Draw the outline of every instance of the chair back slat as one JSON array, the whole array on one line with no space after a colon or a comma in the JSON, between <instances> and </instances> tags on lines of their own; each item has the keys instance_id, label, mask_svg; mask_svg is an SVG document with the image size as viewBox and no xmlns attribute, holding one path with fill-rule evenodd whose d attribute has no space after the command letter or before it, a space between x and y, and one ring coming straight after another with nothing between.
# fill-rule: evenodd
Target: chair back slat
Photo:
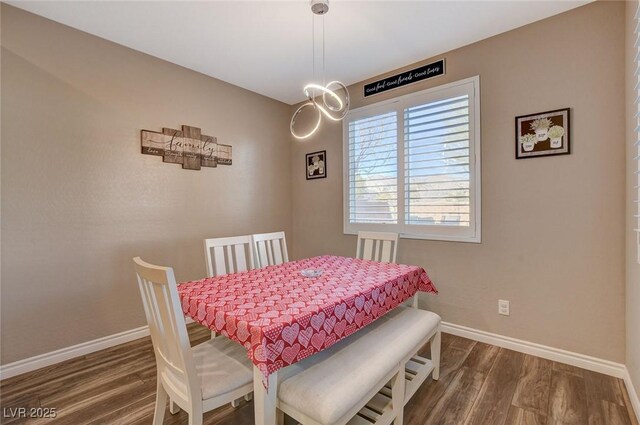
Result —
<instances>
[{"instance_id":1,"label":"chair back slat","mask_svg":"<svg viewBox=\"0 0 640 425\"><path fill-rule=\"evenodd\" d=\"M257 258L256 259L259 267L264 267L270 263L269 256L270 258L270 253L267 249L267 245L266 241L256 241Z\"/></svg>"},{"instance_id":2,"label":"chair back slat","mask_svg":"<svg viewBox=\"0 0 640 425\"><path fill-rule=\"evenodd\" d=\"M172 388L177 395L185 400L200 397L199 386L195 384L198 380L192 356L184 317L182 312L174 273L172 268L151 265L136 257L134 262L145 313L154 349L158 371L158 377L163 380L164 385Z\"/></svg>"},{"instance_id":3,"label":"chair back slat","mask_svg":"<svg viewBox=\"0 0 640 425\"><path fill-rule=\"evenodd\" d=\"M396 263L398 240L398 234L394 233L380 232L358 232L358 236L356 254L356 258L383 262Z\"/></svg>"},{"instance_id":4,"label":"chair back slat","mask_svg":"<svg viewBox=\"0 0 640 425\"><path fill-rule=\"evenodd\" d=\"M213 247L214 255L214 264L210 272L207 272L208 276L219 275L227 274L224 247L220 246Z\"/></svg>"},{"instance_id":5,"label":"chair back slat","mask_svg":"<svg viewBox=\"0 0 640 425\"><path fill-rule=\"evenodd\" d=\"M283 250L281 244L281 240L276 239L271 241L272 248L273 254L273 260L275 264L281 264L284 262L283 257Z\"/></svg>"},{"instance_id":6,"label":"chair back slat","mask_svg":"<svg viewBox=\"0 0 640 425\"><path fill-rule=\"evenodd\" d=\"M169 364L180 370L184 370L184 366L179 351L178 344L173 343L178 339L177 325L174 321L171 315L171 302L170 295L167 290L167 284L154 284L152 281L150 285L152 291L153 307L155 313L154 317L158 336L161 335L159 346L159 352Z\"/></svg>"},{"instance_id":7,"label":"chair back slat","mask_svg":"<svg viewBox=\"0 0 640 425\"><path fill-rule=\"evenodd\" d=\"M247 269L247 265L245 253L245 249L244 245L235 245L234 247L234 251L235 255L234 256L236 264L236 271L246 271ZM251 247L249 247L250 252L251 251Z\"/></svg>"},{"instance_id":8,"label":"chair back slat","mask_svg":"<svg viewBox=\"0 0 640 425\"><path fill-rule=\"evenodd\" d=\"M380 261L391 262L393 262L389 260L386 260L392 258L391 250L392 248L392 242L387 240L383 241L381 241L382 247L380 257Z\"/></svg>"},{"instance_id":9,"label":"chair back slat","mask_svg":"<svg viewBox=\"0 0 640 425\"><path fill-rule=\"evenodd\" d=\"M373 250L373 246L374 240L370 239L366 239L365 241L364 239L364 247L363 258L365 259L369 259L373 260L374 259Z\"/></svg>"},{"instance_id":10,"label":"chair back slat","mask_svg":"<svg viewBox=\"0 0 640 425\"><path fill-rule=\"evenodd\" d=\"M246 271L255 268L255 262L251 235L243 236L205 239L204 244L207 269L207 276L210 277L223 275L231 273Z\"/></svg>"},{"instance_id":11,"label":"chair back slat","mask_svg":"<svg viewBox=\"0 0 640 425\"><path fill-rule=\"evenodd\" d=\"M234 273L235 271L233 254L234 250L232 246L228 244L225 248L226 252L227 264L227 269L228 273Z\"/></svg>"},{"instance_id":12,"label":"chair back slat","mask_svg":"<svg viewBox=\"0 0 640 425\"><path fill-rule=\"evenodd\" d=\"M284 231L271 233L257 234L252 235L253 242L256 252L256 260L258 267L265 267L271 265L277 265L289 261L285 235Z\"/></svg>"}]
</instances>

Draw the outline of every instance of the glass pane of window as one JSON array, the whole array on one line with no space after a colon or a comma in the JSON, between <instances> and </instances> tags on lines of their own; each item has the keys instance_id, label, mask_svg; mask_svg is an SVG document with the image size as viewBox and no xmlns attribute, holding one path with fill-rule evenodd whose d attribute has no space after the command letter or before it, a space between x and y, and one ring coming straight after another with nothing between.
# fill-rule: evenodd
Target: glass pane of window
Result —
<instances>
[{"instance_id":1,"label":"glass pane of window","mask_svg":"<svg viewBox=\"0 0 640 425\"><path fill-rule=\"evenodd\" d=\"M398 222L398 215L397 172L398 166L397 143L397 115L396 111L352 121L349 124L349 223L386 223L394 224Z\"/></svg>"},{"instance_id":2,"label":"glass pane of window","mask_svg":"<svg viewBox=\"0 0 640 425\"><path fill-rule=\"evenodd\" d=\"M470 226L471 220L469 130L469 95L465 95L404 109L405 211L405 223L411 225Z\"/></svg>"}]
</instances>

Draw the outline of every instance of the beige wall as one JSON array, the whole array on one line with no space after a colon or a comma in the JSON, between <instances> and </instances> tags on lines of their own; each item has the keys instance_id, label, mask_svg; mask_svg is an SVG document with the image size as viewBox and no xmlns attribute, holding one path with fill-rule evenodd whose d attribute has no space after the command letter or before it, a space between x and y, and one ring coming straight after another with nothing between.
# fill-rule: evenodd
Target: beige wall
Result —
<instances>
[{"instance_id":1,"label":"beige wall","mask_svg":"<svg viewBox=\"0 0 640 425\"><path fill-rule=\"evenodd\" d=\"M150 261L173 266L179 280L198 278L205 274L202 238L264 231L291 230L290 142L288 132L289 106L270 99L2 4L2 159L1 170L2 210L2 304L2 364L142 326L144 318L130 258L137 254ZM162 163L162 158L140 154L140 129L156 130L190 124L234 147L234 166L196 171L184 170L178 165Z\"/></svg>"},{"instance_id":2,"label":"beige wall","mask_svg":"<svg viewBox=\"0 0 640 425\"><path fill-rule=\"evenodd\" d=\"M353 108L479 74L481 81L482 171L482 244L426 241L401 239L398 261L425 266L441 293L437 296L423 296L422 303L443 316L444 321L620 362L625 361L624 236L625 137L624 72L624 4L620 2L597 2L442 55L447 60L447 75L363 100L361 83L350 86ZM294 142L292 158L294 254L296 258L325 253L354 255L356 238L342 233L342 127L325 122L319 135L308 142ZM514 160L514 116L567 107L572 109L572 155L523 160ZM322 149L328 150L328 179L309 181L304 180L304 153ZM511 300L511 317L497 315L497 299Z\"/></svg>"},{"instance_id":3,"label":"beige wall","mask_svg":"<svg viewBox=\"0 0 640 425\"><path fill-rule=\"evenodd\" d=\"M632 216L637 213L637 205L633 202L637 197L637 186L638 178L634 173L638 166L638 161L634 159L638 153L638 149L635 143L637 139L635 115L637 111L635 103L636 94L635 85L637 80L635 73L637 62L634 57L636 53L634 32L635 24L634 18L639 1L628 1L626 8L626 71L627 161L627 199L626 232L627 263L626 272L626 364L637 392L640 393L640 266L637 260L639 253L636 244L636 235L634 231L637 227L638 221Z\"/></svg>"},{"instance_id":4,"label":"beige wall","mask_svg":"<svg viewBox=\"0 0 640 425\"><path fill-rule=\"evenodd\" d=\"M2 124L1 171L2 293L1 302L2 364L140 326L144 321L130 263L132 255L175 267L179 281L204 276L201 238L282 229L287 231L295 258L324 253L354 255L355 237L342 234L342 126L324 123L322 133L308 142L291 142L287 127L292 109L286 105L2 4ZM621 362L625 360L624 275L624 162L624 5L598 2L445 54L448 75L366 100L361 98L362 83L350 87L355 107L475 75L481 77L483 181L483 244L402 240L398 261L426 266L441 292L438 296L424 296L421 302L442 315L446 321ZM234 146L234 166L191 172L139 153L139 129L158 130L183 124L194 125ZM517 115L570 106L572 110L572 155L518 161L514 160L513 119ZM637 267L627 260L627 361L637 386L639 381L638 304ZM304 153L327 148L329 178L313 181L304 180ZM512 316L497 316L497 298L511 300Z\"/></svg>"}]
</instances>

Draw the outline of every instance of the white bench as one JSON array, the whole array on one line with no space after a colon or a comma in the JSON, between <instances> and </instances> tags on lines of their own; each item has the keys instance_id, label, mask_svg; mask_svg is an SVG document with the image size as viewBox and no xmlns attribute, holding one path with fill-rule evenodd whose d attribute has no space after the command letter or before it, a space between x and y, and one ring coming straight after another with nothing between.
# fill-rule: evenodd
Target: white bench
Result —
<instances>
[{"instance_id":1,"label":"white bench","mask_svg":"<svg viewBox=\"0 0 640 425\"><path fill-rule=\"evenodd\" d=\"M402 424L403 406L432 371L434 380L438 378L440 345L440 317L432 312L404 307L399 307L326 350L281 370L278 375L278 396L277 405L280 410L304 425L345 425L374 424L379 425ZM432 341L432 360L416 356L417 351L428 341ZM284 417L279 413L279 422Z\"/></svg>"}]
</instances>

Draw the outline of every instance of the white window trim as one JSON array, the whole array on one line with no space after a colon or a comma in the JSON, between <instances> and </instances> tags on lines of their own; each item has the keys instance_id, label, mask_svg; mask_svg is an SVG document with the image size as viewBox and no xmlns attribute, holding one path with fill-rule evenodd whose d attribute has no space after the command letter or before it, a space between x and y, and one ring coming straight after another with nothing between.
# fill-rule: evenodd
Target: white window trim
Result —
<instances>
[{"instance_id":1,"label":"white window trim","mask_svg":"<svg viewBox=\"0 0 640 425\"><path fill-rule=\"evenodd\" d=\"M632 209L636 225L634 230L636 238L637 264L640 264L640 4L636 6L636 13L634 17L635 25L634 35L635 39L636 60L635 75L636 83L635 88L636 96L635 100L636 112L636 126L635 130L636 136L637 156L634 159L636 160L635 181L636 197L634 201L636 207Z\"/></svg>"},{"instance_id":2,"label":"white window trim","mask_svg":"<svg viewBox=\"0 0 640 425\"><path fill-rule=\"evenodd\" d=\"M390 231L398 233L401 238L461 242L481 243L481 146L480 109L480 76L474 76L469 78L383 101L359 108L350 111L343 121L343 228L344 234L355 234L359 231ZM439 92L445 90L450 91L458 87L467 86L470 82L473 86L473 100L470 104L472 119L469 129L470 137L469 149L470 163L472 167L470 183L470 202L472 206L473 222L473 231L467 236L468 229L451 226L415 226L421 228L420 233L412 233L404 231L412 225L398 224L361 224L349 222L349 200L350 196L349 173L349 122L355 118L359 119L379 114L383 111L389 111L389 105L398 103L398 109L402 111L418 99L423 102L425 97L433 96L437 97ZM398 186L405 186L400 184L400 179L404 183L404 157L403 144L398 143ZM398 192L398 217L404 217L404 189ZM404 115L398 117L398 135L404 134Z\"/></svg>"}]
</instances>

